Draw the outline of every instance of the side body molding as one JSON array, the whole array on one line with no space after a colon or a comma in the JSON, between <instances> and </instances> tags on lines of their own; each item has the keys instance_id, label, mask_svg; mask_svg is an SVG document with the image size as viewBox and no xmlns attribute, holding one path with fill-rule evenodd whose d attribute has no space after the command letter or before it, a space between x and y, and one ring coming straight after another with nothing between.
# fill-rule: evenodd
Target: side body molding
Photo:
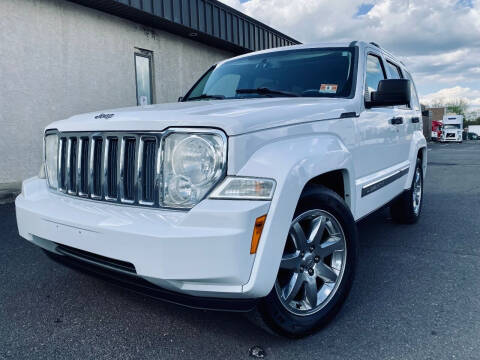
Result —
<instances>
[{"instance_id":1,"label":"side body molding","mask_svg":"<svg viewBox=\"0 0 480 360\"><path fill-rule=\"evenodd\" d=\"M273 286L275 281L288 232L301 192L310 179L322 174L336 170L342 170L347 174L348 184L349 191L354 191L354 179L352 157L348 150L337 136L326 134L291 137L271 143L257 150L245 165L239 172L238 176L251 176L271 178L276 179L277 185L265 226L259 246L249 282L243 286L243 291L253 297L265 296ZM349 194L352 201L356 198L354 194ZM351 203L351 208L355 210L355 204Z\"/></svg>"}]
</instances>

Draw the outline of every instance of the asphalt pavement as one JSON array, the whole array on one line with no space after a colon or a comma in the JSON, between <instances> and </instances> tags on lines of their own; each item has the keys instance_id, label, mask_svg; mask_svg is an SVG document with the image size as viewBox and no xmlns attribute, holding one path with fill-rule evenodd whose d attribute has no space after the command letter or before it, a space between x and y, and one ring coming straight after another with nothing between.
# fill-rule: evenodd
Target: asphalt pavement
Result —
<instances>
[{"instance_id":1,"label":"asphalt pavement","mask_svg":"<svg viewBox=\"0 0 480 360\"><path fill-rule=\"evenodd\" d=\"M38 249L18 236L13 204L0 206L0 359L248 359L250 348L260 346L269 359L480 359L480 143L465 142L461 144L432 144L428 150L429 164L425 187L423 214L418 224L411 226L393 224L386 210L380 210L359 224L361 247L358 271L352 291L343 309L333 323L319 333L301 340L290 340L265 332L243 314L211 312L184 308L138 295L54 263Z\"/></svg>"}]
</instances>

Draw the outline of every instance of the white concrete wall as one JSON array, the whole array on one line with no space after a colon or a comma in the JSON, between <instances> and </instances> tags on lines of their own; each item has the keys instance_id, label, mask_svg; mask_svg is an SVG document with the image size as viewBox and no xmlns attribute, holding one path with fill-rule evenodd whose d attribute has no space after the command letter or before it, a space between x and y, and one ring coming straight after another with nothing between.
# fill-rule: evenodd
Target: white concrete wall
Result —
<instances>
[{"instance_id":1,"label":"white concrete wall","mask_svg":"<svg viewBox=\"0 0 480 360\"><path fill-rule=\"evenodd\" d=\"M43 128L51 122L80 113L112 108L136 105L134 54L136 47L154 51L155 94L157 103L174 101L186 92L196 79L214 63L234 54L162 31L153 29L63 0L25 0L5 1L1 0L0 8L0 183L13 183L37 174L41 163Z\"/></svg>"}]
</instances>

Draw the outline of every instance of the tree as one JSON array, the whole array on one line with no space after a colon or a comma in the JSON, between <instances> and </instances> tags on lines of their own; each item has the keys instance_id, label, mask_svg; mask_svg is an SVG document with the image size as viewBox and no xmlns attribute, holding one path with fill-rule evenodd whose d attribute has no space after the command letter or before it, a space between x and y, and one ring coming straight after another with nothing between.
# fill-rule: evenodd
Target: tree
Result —
<instances>
[{"instance_id":1,"label":"tree","mask_svg":"<svg viewBox=\"0 0 480 360\"><path fill-rule=\"evenodd\" d=\"M437 100L431 103L430 107L445 107L447 112L447 113L451 113L459 115L463 115L464 119L464 127L468 127L470 125L480 125L480 117L475 120L470 120L470 121L466 119L466 113L468 109L469 105L467 101L461 98L458 98L453 100L445 102L441 100Z\"/></svg>"},{"instance_id":2,"label":"tree","mask_svg":"<svg viewBox=\"0 0 480 360\"><path fill-rule=\"evenodd\" d=\"M463 99L460 98L446 102L441 100L436 100L432 102L430 106L435 108L438 107L444 107L446 108L448 113L452 113L465 116L466 111L467 113L468 106L468 102Z\"/></svg>"},{"instance_id":3,"label":"tree","mask_svg":"<svg viewBox=\"0 0 480 360\"><path fill-rule=\"evenodd\" d=\"M457 99L455 100L450 102L446 104L447 112L453 113L458 115L462 115L465 117L466 112L468 108L468 104L465 100L461 99Z\"/></svg>"}]
</instances>

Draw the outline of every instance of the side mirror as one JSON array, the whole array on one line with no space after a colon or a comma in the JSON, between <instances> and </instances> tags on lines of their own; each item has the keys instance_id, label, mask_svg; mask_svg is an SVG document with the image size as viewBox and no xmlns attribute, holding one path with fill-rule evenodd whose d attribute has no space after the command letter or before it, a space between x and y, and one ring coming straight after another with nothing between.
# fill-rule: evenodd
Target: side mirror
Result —
<instances>
[{"instance_id":1,"label":"side mirror","mask_svg":"<svg viewBox=\"0 0 480 360\"><path fill-rule=\"evenodd\" d=\"M384 80L380 80L377 91L371 93L371 100L365 103L368 108L375 107L381 107L403 105L410 105L411 91L410 80L406 79L388 79Z\"/></svg>"},{"instance_id":2,"label":"side mirror","mask_svg":"<svg viewBox=\"0 0 480 360\"><path fill-rule=\"evenodd\" d=\"M178 102L182 102L183 100L183 96L182 96L178 98Z\"/></svg>"}]
</instances>

